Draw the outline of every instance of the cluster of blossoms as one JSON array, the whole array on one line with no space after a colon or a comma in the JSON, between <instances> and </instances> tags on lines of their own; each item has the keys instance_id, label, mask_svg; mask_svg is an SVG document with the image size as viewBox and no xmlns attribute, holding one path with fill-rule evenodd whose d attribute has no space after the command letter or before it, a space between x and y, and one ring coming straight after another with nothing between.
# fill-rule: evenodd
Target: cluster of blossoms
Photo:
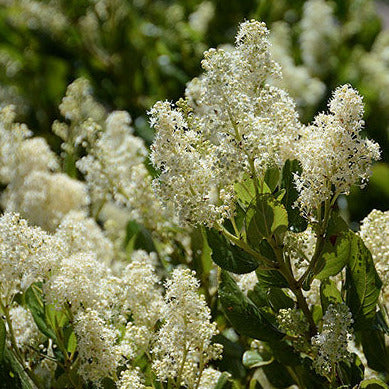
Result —
<instances>
[{"instance_id":1,"label":"cluster of blossoms","mask_svg":"<svg viewBox=\"0 0 389 389\"><path fill-rule=\"evenodd\" d=\"M305 215L314 221L316 216L315 211L319 209L322 202L329 201L333 203L339 195L343 193L348 194L352 185L359 184L363 187L369 176L371 163L380 157L379 145L372 141L362 138L360 133L363 127L363 105L361 96L350 85L344 85L335 90L329 104L330 114L319 114L311 125L304 128L299 144L297 155L303 170L301 174L295 177L296 186L299 192L298 204Z\"/></svg>"},{"instance_id":2,"label":"cluster of blossoms","mask_svg":"<svg viewBox=\"0 0 389 389\"><path fill-rule=\"evenodd\" d=\"M266 168L273 165L280 166L293 155L293 144L297 140L300 126L293 102L283 90L265 83L270 77L279 77L279 66L271 59L269 51L268 31L263 23L252 21L242 23L236 38L236 47L230 50L212 49L205 53L202 65L205 71L203 75L189 84L186 91L187 101L178 103L174 106L167 102L158 102L150 112L152 125L157 131L152 150L151 158L154 166L162 172L155 184L157 190L164 201L172 200L182 222L212 226L233 214L234 189L233 184L241 179L244 173L258 175L262 178Z\"/></svg>"},{"instance_id":3,"label":"cluster of blossoms","mask_svg":"<svg viewBox=\"0 0 389 389\"><path fill-rule=\"evenodd\" d=\"M348 349L348 344L351 339L352 327L353 319L348 307L344 304L334 305L330 304L323 318L323 326L320 333L312 338L312 344L316 350L317 355L314 361L314 366L317 372L323 375L326 375L334 371L336 364L342 361L347 361L352 357Z\"/></svg>"},{"instance_id":4,"label":"cluster of blossoms","mask_svg":"<svg viewBox=\"0 0 389 389\"><path fill-rule=\"evenodd\" d=\"M300 113L310 107L315 107L325 94L325 84L317 78L311 76L306 65L302 64L296 65L292 56L292 33L290 28L286 22L279 21L273 24L271 29L270 40L271 45L270 50L274 60L278 62L282 69L282 79L277 78L273 81L275 84L288 91L295 100Z\"/></svg>"},{"instance_id":5,"label":"cluster of blossoms","mask_svg":"<svg viewBox=\"0 0 389 389\"><path fill-rule=\"evenodd\" d=\"M230 50L212 49L206 52L202 63L205 73L190 83L186 91L187 101L181 101L175 106L167 102L158 102L150 112L152 125L156 130L156 137L152 149L151 158L154 166L162 172L155 182L156 191L164 201L173 203L182 223L203 224L211 227L234 214L235 193L233 184L241 179L245 173L262 180L266 169L271 166L282 167L286 159L299 159L303 172L294 178L299 194L298 205L302 213L311 221L315 221L315 212L325 200L334 202L339 194L349 192L351 185L360 183L362 187L368 178L370 164L380 156L378 144L361 138L363 108L362 99L350 85L344 85L335 91L329 105L330 114L319 114L311 125L305 127L300 123L293 103L285 91L269 84L270 80L280 75L278 66L271 58L269 49L268 32L264 24L253 21L242 23L236 38L236 47Z\"/></svg>"},{"instance_id":6,"label":"cluster of blossoms","mask_svg":"<svg viewBox=\"0 0 389 389\"><path fill-rule=\"evenodd\" d=\"M189 269L181 270L176 268L172 274L172 278L166 282L166 288L164 312L165 321L158 333L158 337L153 347L152 352L155 358L153 366L159 378L164 381L170 378L177 379L177 386L184 385L191 387L195 387L200 384L203 371L208 362L221 356L222 348L220 344L215 344L211 342L212 337L218 333L215 323L211 323L210 311L206 304L204 297L197 294L199 283Z\"/></svg>"},{"instance_id":7,"label":"cluster of blossoms","mask_svg":"<svg viewBox=\"0 0 389 389\"><path fill-rule=\"evenodd\" d=\"M98 385L104 377L115 379L118 366L131 368L131 361L145 353L152 356L154 373L163 381L168 378L176 379L190 387L202 382L202 374L204 370L204 380L211 380L211 374L206 367L211 359L219 358L222 346L212 343L212 337L217 333L216 324L211 322L210 312L203 297L198 294L199 284L194 275L189 270L176 269L165 285L165 298L162 297L162 289L154 267L156 260L155 255L140 251L133 253L131 262L126 266L121 266L120 276L114 276L106 263L106 254L99 258L100 249L94 252L87 244L82 251L81 243L85 229L68 228L67 221L59 226L58 233L51 235L36 227L30 227L18 215L7 213L0 218L0 242L2 254L0 272L0 301L2 309L11 305L16 294L21 293L40 280L43 303L64 313L71 321L77 341L77 352L79 364L78 372L84 379ZM16 343L21 350L37 340L37 327L22 306L15 305L11 311L10 317L15 329ZM126 378L136 371L122 373L120 384L125 387ZM184 366L183 372L179 372L179 366ZM27 323L19 323L24 317ZM157 322L162 323L158 331ZM215 371L214 377L221 373Z\"/></svg>"},{"instance_id":8,"label":"cluster of blossoms","mask_svg":"<svg viewBox=\"0 0 389 389\"><path fill-rule=\"evenodd\" d=\"M333 16L333 11L330 4L324 0L313 0L305 2L303 16L301 22L301 34L300 39L303 62L307 67L312 75L323 75L327 72L330 65L328 59L333 48L336 44L339 36L338 28L335 20Z\"/></svg>"},{"instance_id":9,"label":"cluster of blossoms","mask_svg":"<svg viewBox=\"0 0 389 389\"><path fill-rule=\"evenodd\" d=\"M57 157L50 149L45 139L37 137L33 138L28 138L31 134L24 125L13 124L14 117L10 107L5 107L2 111L1 142L13 141L8 147L4 142L4 160L2 164L2 183L8 185L0 198L3 208L11 212L17 212L34 224L38 225L49 231L54 231L63 217L72 210L86 210L89 200L85 185L81 182L73 179L63 173L58 172L59 164Z\"/></svg>"},{"instance_id":10,"label":"cluster of blossoms","mask_svg":"<svg viewBox=\"0 0 389 389\"><path fill-rule=\"evenodd\" d=\"M359 234L372 255L376 269L383 283L382 293L384 301L388 301L387 299L389 291L389 271L388 267L389 259L389 211L384 212L377 210L373 210L362 222Z\"/></svg>"}]
</instances>

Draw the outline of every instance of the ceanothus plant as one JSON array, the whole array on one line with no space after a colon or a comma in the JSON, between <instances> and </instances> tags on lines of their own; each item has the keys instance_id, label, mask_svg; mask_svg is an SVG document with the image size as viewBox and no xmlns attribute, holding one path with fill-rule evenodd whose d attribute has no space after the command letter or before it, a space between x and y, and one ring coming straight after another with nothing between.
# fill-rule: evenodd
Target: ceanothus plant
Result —
<instances>
[{"instance_id":1,"label":"ceanothus plant","mask_svg":"<svg viewBox=\"0 0 389 389\"><path fill-rule=\"evenodd\" d=\"M249 21L240 24L235 47L206 51L202 65L205 73L188 84L185 98L175 103L157 102L150 111L151 123L157 133L152 147L151 160L160 173L154 181L154 188L164 203L173 205L181 223L203 228L203 238L212 250L212 259L220 267L218 292L219 300L225 315L238 334L254 339L251 349L244 354L243 362L246 367L263 369L270 382L278 388L295 384L302 388L366 387L373 382L380 387L386 387L383 381L388 371L384 334L388 331L385 306L378 304L382 283L375 268L372 255L368 248L373 240L370 233L357 234L350 229L336 208L339 195L347 195L353 185L364 186L368 180L370 165L380 157L378 144L361 137L363 110L362 97L349 85L342 85L334 91L328 106L329 112L318 114L311 125L301 125L293 101L286 92L271 83L282 75L279 65L272 60L269 52L268 31L264 23ZM376 251L388 249L386 241ZM255 387L255 373L249 387ZM274 378L275 368L279 377Z\"/></svg>"}]
</instances>

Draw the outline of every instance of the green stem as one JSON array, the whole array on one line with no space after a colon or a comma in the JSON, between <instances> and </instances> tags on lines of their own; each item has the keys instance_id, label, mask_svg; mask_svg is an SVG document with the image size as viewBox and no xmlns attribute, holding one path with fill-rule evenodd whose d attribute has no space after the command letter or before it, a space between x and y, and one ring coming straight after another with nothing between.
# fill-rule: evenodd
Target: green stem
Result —
<instances>
[{"instance_id":1,"label":"green stem","mask_svg":"<svg viewBox=\"0 0 389 389\"><path fill-rule=\"evenodd\" d=\"M237 237L238 236L240 235L239 230L237 227L235 219L236 218L232 216L230 219L232 225L234 229L234 231Z\"/></svg>"},{"instance_id":2,"label":"green stem","mask_svg":"<svg viewBox=\"0 0 389 389\"><path fill-rule=\"evenodd\" d=\"M276 255L277 259L279 263L279 269L280 273L284 276L287 281L289 286L293 293L296 297L299 308L301 309L309 324L310 332L308 337L307 335L307 340L308 340L317 333L317 328L310 310L303 294L300 286L294 277L291 271L283 260L283 256L282 249L273 245L271 241L269 241Z\"/></svg>"},{"instance_id":3,"label":"green stem","mask_svg":"<svg viewBox=\"0 0 389 389\"><path fill-rule=\"evenodd\" d=\"M263 256L259 253L251 248L248 244L231 233L224 227L220 225L217 225L216 228L226 236L230 241L231 242L242 249L246 252L251 255L255 258L260 262L266 263L270 268L266 270L274 270L278 268L278 264L270 260Z\"/></svg>"},{"instance_id":4,"label":"green stem","mask_svg":"<svg viewBox=\"0 0 389 389\"><path fill-rule=\"evenodd\" d=\"M11 344L13 352L16 358L28 376L38 389L41 387L41 383L38 378L30 368L26 366L23 356L21 354L16 342L15 334L13 328L8 306L5 305L4 306L0 298L0 309L4 314L8 328L8 332L10 337Z\"/></svg>"},{"instance_id":5,"label":"green stem","mask_svg":"<svg viewBox=\"0 0 389 389\"><path fill-rule=\"evenodd\" d=\"M301 287L309 275L315 268L318 261L320 257L325 244L326 232L328 225L330 215L331 211L331 207L332 201L326 199L325 206L324 217L321 225L319 229L315 247L315 251L309 264L305 272L298 281L298 285Z\"/></svg>"}]
</instances>

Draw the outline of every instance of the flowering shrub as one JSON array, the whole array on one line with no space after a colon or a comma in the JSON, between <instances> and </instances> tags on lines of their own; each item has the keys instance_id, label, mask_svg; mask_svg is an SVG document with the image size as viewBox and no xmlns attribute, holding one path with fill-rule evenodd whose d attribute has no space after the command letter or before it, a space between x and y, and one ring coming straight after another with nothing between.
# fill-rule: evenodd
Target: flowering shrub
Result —
<instances>
[{"instance_id":1,"label":"flowering shrub","mask_svg":"<svg viewBox=\"0 0 389 389\"><path fill-rule=\"evenodd\" d=\"M373 211L363 222L359 234L349 228L337 206L339 196L348 194L352 186L366 186L372 163L380 158L380 146L360 135L364 125L362 96L349 84L336 88L328 104L328 113L319 113L310 125L301 123L293 99L281 87L282 71L270 53L268 31L264 23L249 21L240 24L235 46L208 50L204 55L202 75L188 83L184 98L175 103L160 100L149 110L150 122L156 133L149 159L145 142L134 135L131 117L126 111L109 112L94 99L87 79L78 79L70 84L59 108L64 120L53 122L53 131L62 141L60 157L53 153L43 138L33 136L26 126L16 123L11 105L0 110L0 178L3 189L0 199L4 211L0 219L0 375L6 387L41 388L166 388L211 389L297 386L301 388L385 387L389 368L384 334L388 333L386 261L388 257L388 212Z\"/></svg>"}]
</instances>

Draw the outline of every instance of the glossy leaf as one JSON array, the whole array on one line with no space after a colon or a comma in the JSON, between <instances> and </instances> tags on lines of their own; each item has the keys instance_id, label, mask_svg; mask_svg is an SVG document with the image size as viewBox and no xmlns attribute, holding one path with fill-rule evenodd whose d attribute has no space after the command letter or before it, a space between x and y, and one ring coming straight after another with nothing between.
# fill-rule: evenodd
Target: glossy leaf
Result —
<instances>
[{"instance_id":1,"label":"glossy leaf","mask_svg":"<svg viewBox=\"0 0 389 389\"><path fill-rule=\"evenodd\" d=\"M382 284L376 271L370 251L367 249L359 235L353 234L351 245L350 257L346 274L346 302L350 309L353 316L355 329L367 328L375 316L377 302Z\"/></svg>"},{"instance_id":2,"label":"glossy leaf","mask_svg":"<svg viewBox=\"0 0 389 389\"><path fill-rule=\"evenodd\" d=\"M275 192L274 191L278 185L280 177L280 172L278 168L279 167L271 167L267 169L265 173L265 181L271 192Z\"/></svg>"},{"instance_id":3,"label":"glossy leaf","mask_svg":"<svg viewBox=\"0 0 389 389\"><path fill-rule=\"evenodd\" d=\"M253 257L240 248L230 242L220 233L214 230L207 229L207 239L209 247L212 249L212 258L215 263L223 269L238 274L242 274L254 271L259 265L258 261Z\"/></svg>"},{"instance_id":4,"label":"glossy leaf","mask_svg":"<svg viewBox=\"0 0 389 389\"><path fill-rule=\"evenodd\" d=\"M270 305L274 312L279 313L277 312L281 309L293 308L295 304L293 299L288 296L281 288L272 287L268 289L267 294L268 304Z\"/></svg>"},{"instance_id":5,"label":"glossy leaf","mask_svg":"<svg viewBox=\"0 0 389 389\"><path fill-rule=\"evenodd\" d=\"M253 368L265 366L273 362L273 359L268 360L264 360L260 354L257 351L253 350L249 350L244 353L242 360L244 366L248 368Z\"/></svg>"},{"instance_id":6,"label":"glossy leaf","mask_svg":"<svg viewBox=\"0 0 389 389\"><path fill-rule=\"evenodd\" d=\"M315 277L320 280L326 279L339 273L348 262L351 254L351 242L354 238L354 234L348 227L344 220L339 215L335 214L331 218L329 224L326 235L327 235L322 252L315 270L316 275Z\"/></svg>"},{"instance_id":7,"label":"glossy leaf","mask_svg":"<svg viewBox=\"0 0 389 389\"><path fill-rule=\"evenodd\" d=\"M41 332L49 338L56 339L55 335L53 331L47 323L46 317L45 308L42 297L38 289L35 285L31 285L27 290L25 294L25 300L27 305L30 310L36 324Z\"/></svg>"},{"instance_id":8,"label":"glossy leaf","mask_svg":"<svg viewBox=\"0 0 389 389\"><path fill-rule=\"evenodd\" d=\"M342 299L340 291L337 289L336 284L332 281L328 279L323 281L322 280L320 287L320 295L322 310L322 312L326 312L330 304L341 303Z\"/></svg>"},{"instance_id":9,"label":"glossy leaf","mask_svg":"<svg viewBox=\"0 0 389 389\"><path fill-rule=\"evenodd\" d=\"M258 249L262 239L270 239L273 235L278 235L281 241L288 227L288 215L283 205L279 202L270 194L266 194L262 195L259 195L252 203L247 213L246 220L246 227L247 239L251 246Z\"/></svg>"},{"instance_id":10,"label":"glossy leaf","mask_svg":"<svg viewBox=\"0 0 389 389\"><path fill-rule=\"evenodd\" d=\"M364 353L368 363L369 367L377 371L386 373L389 372L389 361L385 343L385 335L381 331L375 330L366 330L361 332L361 341Z\"/></svg>"},{"instance_id":11,"label":"glossy leaf","mask_svg":"<svg viewBox=\"0 0 389 389\"><path fill-rule=\"evenodd\" d=\"M381 380L377 378L372 378L370 379L362 380L358 387L360 389L387 389L388 387L388 385Z\"/></svg>"},{"instance_id":12,"label":"glossy leaf","mask_svg":"<svg viewBox=\"0 0 389 389\"><path fill-rule=\"evenodd\" d=\"M302 172L301 166L297 160L287 160L282 170L281 187L286 190L285 196L283 197L282 202L286 209L288 214L288 225L290 229L296 232L300 232L304 231L307 227L307 221L300 214L299 208L294 206L294 205L298 197L298 193L294 181L294 174Z\"/></svg>"},{"instance_id":13,"label":"glossy leaf","mask_svg":"<svg viewBox=\"0 0 389 389\"><path fill-rule=\"evenodd\" d=\"M221 271L221 282L219 288L219 297L225 315L238 333L257 339L265 341L279 339L283 337L283 334L273 325L267 319L265 314L250 301L241 291L232 277L225 271Z\"/></svg>"}]
</instances>

